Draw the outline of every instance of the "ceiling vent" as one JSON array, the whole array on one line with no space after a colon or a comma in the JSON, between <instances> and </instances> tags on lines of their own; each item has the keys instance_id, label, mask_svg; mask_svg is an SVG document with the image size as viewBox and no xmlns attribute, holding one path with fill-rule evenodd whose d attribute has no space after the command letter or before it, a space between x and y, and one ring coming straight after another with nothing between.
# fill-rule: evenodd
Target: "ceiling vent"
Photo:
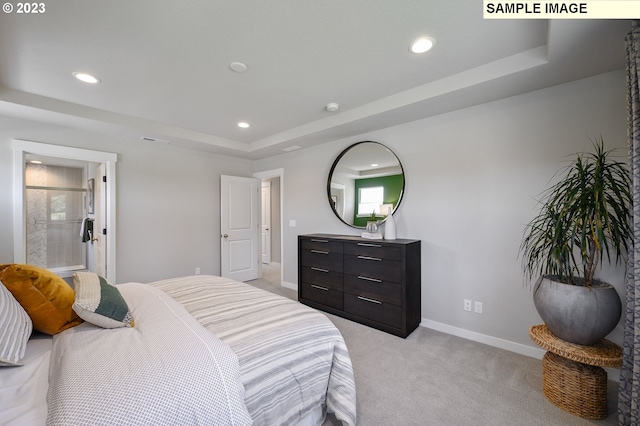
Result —
<instances>
[{"instance_id":1,"label":"ceiling vent","mask_svg":"<svg viewBox=\"0 0 640 426\"><path fill-rule=\"evenodd\" d=\"M144 137L144 136L139 139L146 141L164 144L169 144L172 142L165 140L149 137Z\"/></svg>"}]
</instances>

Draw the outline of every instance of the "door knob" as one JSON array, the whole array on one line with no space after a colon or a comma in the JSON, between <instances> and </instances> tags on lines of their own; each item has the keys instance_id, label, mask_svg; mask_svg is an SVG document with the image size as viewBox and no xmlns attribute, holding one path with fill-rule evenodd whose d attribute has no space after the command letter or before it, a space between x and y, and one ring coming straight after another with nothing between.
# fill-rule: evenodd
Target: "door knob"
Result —
<instances>
[{"instance_id":1,"label":"door knob","mask_svg":"<svg viewBox=\"0 0 640 426\"><path fill-rule=\"evenodd\" d=\"M265 231L269 231L269 228L265 228Z\"/></svg>"},{"instance_id":2,"label":"door knob","mask_svg":"<svg viewBox=\"0 0 640 426\"><path fill-rule=\"evenodd\" d=\"M224 238L228 238L228 234L224 234L223 236Z\"/></svg>"}]
</instances>

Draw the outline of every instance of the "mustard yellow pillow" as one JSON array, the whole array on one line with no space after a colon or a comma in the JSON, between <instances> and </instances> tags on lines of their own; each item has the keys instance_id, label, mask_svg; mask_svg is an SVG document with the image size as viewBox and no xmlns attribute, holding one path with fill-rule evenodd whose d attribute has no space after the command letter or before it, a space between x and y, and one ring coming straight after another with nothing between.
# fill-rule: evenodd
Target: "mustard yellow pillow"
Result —
<instances>
[{"instance_id":1,"label":"mustard yellow pillow","mask_svg":"<svg viewBox=\"0 0 640 426\"><path fill-rule=\"evenodd\" d=\"M0 280L29 315L33 323L33 328L43 333L54 335L68 328L78 325L84 321L72 310L75 296L74 290L59 276L45 269L29 265L17 264L5 264L0 266Z\"/></svg>"}]
</instances>

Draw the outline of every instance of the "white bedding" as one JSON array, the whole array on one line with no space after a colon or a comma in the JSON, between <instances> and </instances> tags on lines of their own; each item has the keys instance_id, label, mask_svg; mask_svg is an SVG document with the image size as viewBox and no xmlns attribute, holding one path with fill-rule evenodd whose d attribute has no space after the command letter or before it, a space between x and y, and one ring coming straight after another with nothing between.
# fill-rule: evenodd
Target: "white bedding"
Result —
<instances>
[{"instance_id":1,"label":"white bedding","mask_svg":"<svg viewBox=\"0 0 640 426\"><path fill-rule=\"evenodd\" d=\"M110 381L113 374L129 380L124 386L131 387L124 395L135 400L130 402L143 405L148 403L146 384L137 387L136 370L122 370L119 361L139 358L157 363L148 371L166 373L169 365L189 371L200 355L192 354L193 343L168 343L170 339L154 334L156 342L166 340L175 356L157 368L158 352L146 343L129 345L130 332L147 334L145 324L154 323L166 328L164 314L154 315L160 307L155 302L165 300L161 304L174 306L174 311L183 311L183 331L203 324L209 331L202 338L206 341L214 334L231 347L240 364L238 385L245 388L244 402L256 426L297 425L321 425L326 411L332 412L347 425L356 425L356 403L353 373L347 349L339 332L323 314L298 303L235 281L213 276L194 276L161 281L150 285L129 283L118 285L136 320L134 330L126 328L107 330L86 324L67 330L56 337L55 359L69 360L62 366L51 363L51 380L65 379L66 386L82 386L81 390L68 398L83 398L83 394L95 394L96 384L87 387L87 381L94 380L96 375L107 375L97 382L109 383L102 389L109 399L117 395L123 385L118 380ZM28 343L24 366L0 368L0 425L44 425L47 414L46 398L51 350L51 337L32 340ZM169 401L181 398L174 383L162 387ZM90 344L98 347L98 355L83 355L81 348ZM57 407L50 414L51 424L59 414ZM58 419L60 424L82 424ZM124 423L109 418L109 425ZM217 422L201 421L200 424L228 424ZM96 424L93 414L84 413L91 416L91 424ZM147 314L153 315L152 322L145 319ZM155 288L161 289L172 296L167 296ZM172 305L173 298L181 303ZM180 425L191 423L173 422Z\"/></svg>"},{"instance_id":2,"label":"white bedding","mask_svg":"<svg viewBox=\"0 0 640 426\"><path fill-rule=\"evenodd\" d=\"M240 381L237 358L228 346L205 329L178 303L159 290L143 284L123 284L118 287L135 317L135 328L102 329L86 322L54 336L49 377L47 426L86 425L231 425L244 426L252 423L244 403L244 390Z\"/></svg>"},{"instance_id":3,"label":"white bedding","mask_svg":"<svg viewBox=\"0 0 640 426\"><path fill-rule=\"evenodd\" d=\"M51 336L35 335L29 340L23 361L24 365L17 367L0 367L0 425L7 426L42 426L47 413L46 396L48 385L48 375L52 342Z\"/></svg>"}]
</instances>

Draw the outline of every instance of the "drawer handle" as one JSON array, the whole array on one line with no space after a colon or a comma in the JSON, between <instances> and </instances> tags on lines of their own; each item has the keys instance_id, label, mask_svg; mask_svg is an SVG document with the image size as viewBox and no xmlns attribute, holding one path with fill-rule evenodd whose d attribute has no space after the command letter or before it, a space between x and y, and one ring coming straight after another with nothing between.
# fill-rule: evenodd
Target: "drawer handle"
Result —
<instances>
[{"instance_id":1,"label":"drawer handle","mask_svg":"<svg viewBox=\"0 0 640 426\"><path fill-rule=\"evenodd\" d=\"M312 239L311 238L311 242L327 243L329 242L328 240Z\"/></svg>"},{"instance_id":2,"label":"drawer handle","mask_svg":"<svg viewBox=\"0 0 640 426\"><path fill-rule=\"evenodd\" d=\"M366 256L358 256L358 259L366 260L381 261L384 259L372 257Z\"/></svg>"},{"instance_id":3,"label":"drawer handle","mask_svg":"<svg viewBox=\"0 0 640 426\"><path fill-rule=\"evenodd\" d=\"M310 267L310 269L315 271L327 273L329 272L329 270L315 267Z\"/></svg>"},{"instance_id":4,"label":"drawer handle","mask_svg":"<svg viewBox=\"0 0 640 426\"><path fill-rule=\"evenodd\" d=\"M327 251L315 250L311 250L311 252L317 254L321 254L326 255L330 253Z\"/></svg>"},{"instance_id":5,"label":"drawer handle","mask_svg":"<svg viewBox=\"0 0 640 426\"><path fill-rule=\"evenodd\" d=\"M362 276L357 276L358 279L370 281L378 283L381 283L382 281L383 280L368 277Z\"/></svg>"},{"instance_id":6,"label":"drawer handle","mask_svg":"<svg viewBox=\"0 0 640 426\"><path fill-rule=\"evenodd\" d=\"M325 291L329 291L329 289L321 286L313 285L312 283L311 287L321 290Z\"/></svg>"},{"instance_id":7,"label":"drawer handle","mask_svg":"<svg viewBox=\"0 0 640 426\"><path fill-rule=\"evenodd\" d=\"M366 298L368 297L358 296L358 299L369 302L378 304L382 304L383 302L374 299Z\"/></svg>"},{"instance_id":8,"label":"drawer handle","mask_svg":"<svg viewBox=\"0 0 640 426\"><path fill-rule=\"evenodd\" d=\"M364 243L357 243L358 246L371 247L381 248L383 246L378 244Z\"/></svg>"}]
</instances>

